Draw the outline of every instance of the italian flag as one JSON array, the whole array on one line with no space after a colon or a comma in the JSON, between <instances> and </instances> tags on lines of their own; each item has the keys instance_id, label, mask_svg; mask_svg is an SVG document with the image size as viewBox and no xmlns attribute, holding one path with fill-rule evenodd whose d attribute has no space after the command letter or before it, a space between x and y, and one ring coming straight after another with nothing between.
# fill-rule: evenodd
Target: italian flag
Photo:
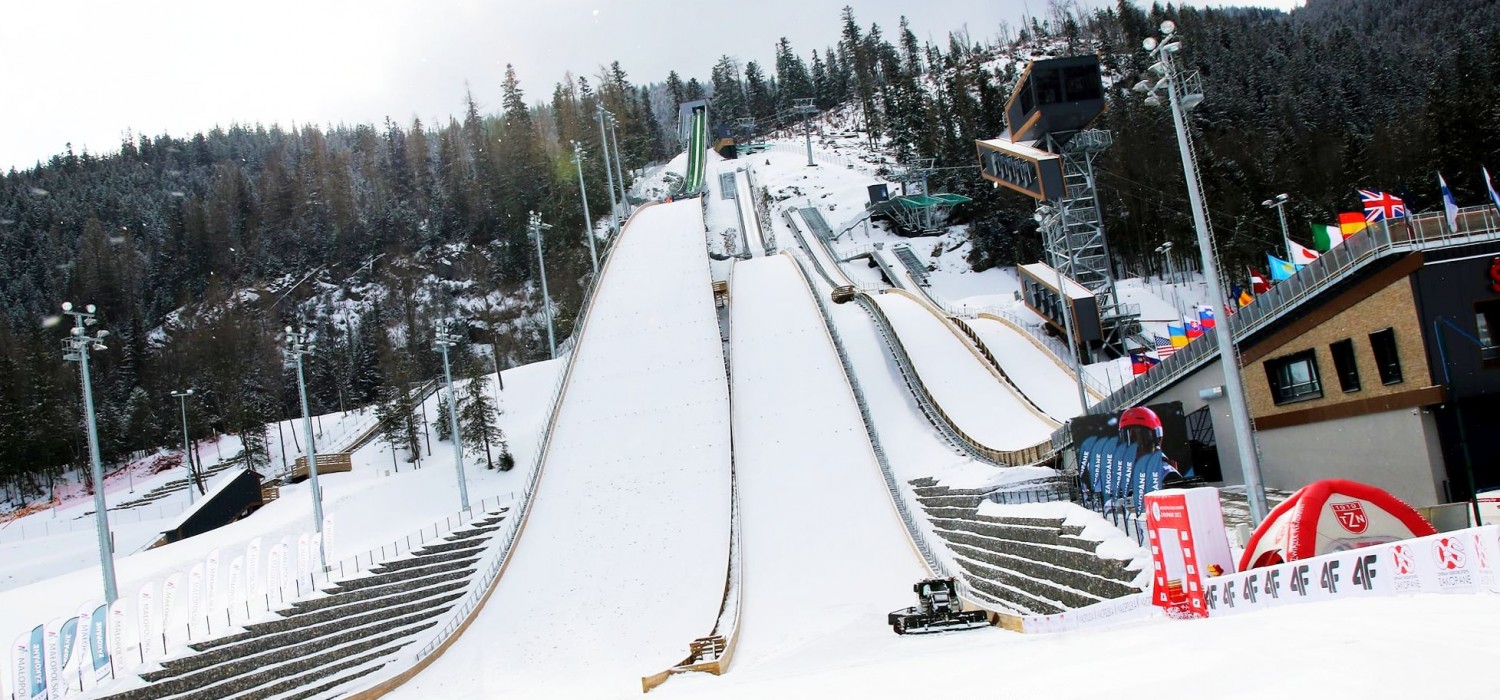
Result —
<instances>
[{"instance_id":1,"label":"italian flag","mask_svg":"<svg viewBox=\"0 0 1500 700\"><path fill-rule=\"evenodd\" d=\"M1343 242L1345 238L1340 226L1325 224L1311 224L1314 246L1317 250L1326 252Z\"/></svg>"}]
</instances>

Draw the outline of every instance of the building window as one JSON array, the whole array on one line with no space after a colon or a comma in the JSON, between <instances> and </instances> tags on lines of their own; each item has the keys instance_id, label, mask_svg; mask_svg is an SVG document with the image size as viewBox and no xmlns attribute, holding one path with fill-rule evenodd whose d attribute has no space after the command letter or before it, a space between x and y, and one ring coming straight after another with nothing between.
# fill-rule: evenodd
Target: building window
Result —
<instances>
[{"instance_id":1,"label":"building window","mask_svg":"<svg viewBox=\"0 0 1500 700\"><path fill-rule=\"evenodd\" d=\"M1319 398L1323 395L1318 373L1314 350L1306 351L1268 361L1265 364L1269 384L1274 402L1278 405Z\"/></svg>"},{"instance_id":2,"label":"building window","mask_svg":"<svg viewBox=\"0 0 1500 700\"><path fill-rule=\"evenodd\" d=\"M1329 346L1342 392L1348 393L1361 390L1361 385L1352 340L1346 339L1333 343Z\"/></svg>"},{"instance_id":3,"label":"building window","mask_svg":"<svg viewBox=\"0 0 1500 700\"><path fill-rule=\"evenodd\" d=\"M1401 383L1403 379L1399 355L1393 329L1388 328L1374 333L1369 336L1379 375L1383 384L1388 385Z\"/></svg>"},{"instance_id":4,"label":"building window","mask_svg":"<svg viewBox=\"0 0 1500 700\"><path fill-rule=\"evenodd\" d=\"M1500 298L1479 303L1475 305L1477 332L1477 337L1481 345L1481 356L1485 366L1500 366Z\"/></svg>"}]
</instances>

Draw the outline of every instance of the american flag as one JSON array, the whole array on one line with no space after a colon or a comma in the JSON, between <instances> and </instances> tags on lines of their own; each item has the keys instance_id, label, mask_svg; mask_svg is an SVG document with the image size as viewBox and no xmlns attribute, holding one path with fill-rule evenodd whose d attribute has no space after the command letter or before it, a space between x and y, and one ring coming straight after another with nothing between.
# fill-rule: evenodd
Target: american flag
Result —
<instances>
[{"instance_id":1,"label":"american flag","mask_svg":"<svg viewBox=\"0 0 1500 700\"><path fill-rule=\"evenodd\" d=\"M1159 335L1153 335L1156 347L1156 351L1158 355L1163 361L1176 352L1177 348L1173 346L1170 339Z\"/></svg>"},{"instance_id":2,"label":"american flag","mask_svg":"<svg viewBox=\"0 0 1500 700\"><path fill-rule=\"evenodd\" d=\"M1388 218L1403 217L1408 216L1408 212L1402 199L1384 192L1359 189L1358 193L1362 201L1367 222L1374 222Z\"/></svg>"}]
</instances>

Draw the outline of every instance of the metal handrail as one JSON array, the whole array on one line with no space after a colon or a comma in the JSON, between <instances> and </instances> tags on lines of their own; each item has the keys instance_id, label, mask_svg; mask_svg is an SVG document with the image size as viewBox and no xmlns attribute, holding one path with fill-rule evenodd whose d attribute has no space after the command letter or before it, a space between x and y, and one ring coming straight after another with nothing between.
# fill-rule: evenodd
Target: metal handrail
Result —
<instances>
[{"instance_id":1,"label":"metal handrail","mask_svg":"<svg viewBox=\"0 0 1500 700\"><path fill-rule=\"evenodd\" d=\"M1207 341L1207 335L1228 327L1236 343L1265 328L1316 295L1321 294L1367 265L1392 255L1500 239L1500 222L1492 206L1467 207L1459 211L1460 230L1454 231L1448 226L1444 213L1433 213L1412 217L1408 226L1391 227L1389 219L1347 240L1304 267L1290 278L1279 283L1212 329L1128 384L1113 392L1093 407L1092 412L1104 413L1137 403L1217 357L1216 343Z\"/></svg>"}]
</instances>

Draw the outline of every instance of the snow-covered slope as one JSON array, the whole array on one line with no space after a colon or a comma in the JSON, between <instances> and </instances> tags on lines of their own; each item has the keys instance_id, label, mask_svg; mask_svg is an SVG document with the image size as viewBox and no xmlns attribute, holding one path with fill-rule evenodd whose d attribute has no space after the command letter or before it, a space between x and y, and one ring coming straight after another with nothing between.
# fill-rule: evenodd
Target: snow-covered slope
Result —
<instances>
[{"instance_id":1,"label":"snow-covered slope","mask_svg":"<svg viewBox=\"0 0 1500 700\"><path fill-rule=\"evenodd\" d=\"M909 605L910 586L926 571L906 536L886 490L848 384L818 312L790 258L780 255L737 264L734 269L732 318L735 451L743 537L743 598L739 647L732 664L734 674L784 673L812 665L843 648L896 640L885 626L868 624L893 609Z\"/></svg>"},{"instance_id":2,"label":"snow-covered slope","mask_svg":"<svg viewBox=\"0 0 1500 700\"><path fill-rule=\"evenodd\" d=\"M728 553L730 498L728 389L704 246L701 201L643 207L635 214L611 257L581 340L530 514L509 564L488 603L466 633L430 667L393 694L397 698L600 697L639 693L640 676L668 667L684 655L688 642L711 628L723 594Z\"/></svg>"}]
</instances>

